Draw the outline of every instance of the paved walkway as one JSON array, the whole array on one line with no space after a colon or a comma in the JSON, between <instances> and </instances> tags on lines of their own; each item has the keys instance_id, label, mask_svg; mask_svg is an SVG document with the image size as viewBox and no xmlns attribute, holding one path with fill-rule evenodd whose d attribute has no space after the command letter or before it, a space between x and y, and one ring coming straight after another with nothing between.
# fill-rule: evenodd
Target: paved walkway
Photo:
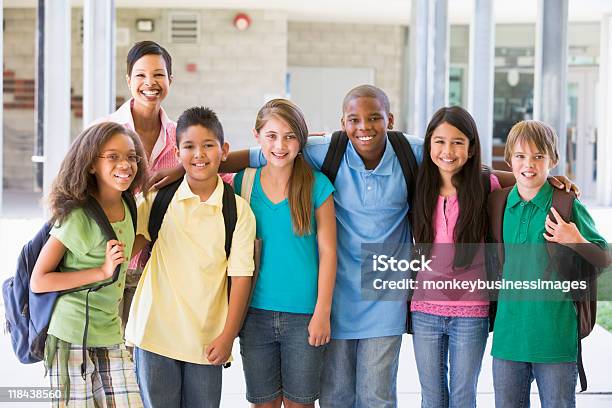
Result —
<instances>
[{"instance_id":1,"label":"paved walkway","mask_svg":"<svg viewBox=\"0 0 612 408\"><path fill-rule=\"evenodd\" d=\"M589 382L588 392L577 395L577 408L612 408L612 334L598 326L595 330L584 342L584 361ZM32 236L42 223L36 204L36 198L31 195L22 195L9 202L9 206L5 206L4 218L0 218L0 258L4 267L0 268L0 281L13 274L15 260L20 247ZM0 339L0 387L19 386L46 386L48 382L43 378L44 370L41 364L29 365L19 364L12 352L9 336L1 334ZM420 391L410 336L404 336L401 354L398 381L399 407L415 407L420 405ZM245 388L237 341L232 354L237 358L232 367L224 372L224 382L222 400L222 407L232 408L249 406L244 399ZM478 407L494 407L493 386L491 374L490 339L489 340L478 387ZM608 240L612 242L612 208L589 208L601 232ZM532 407L540 407L535 385L532 389ZM24 408L26 405L19 403L12 404L0 402L0 407ZM28 403L28 407L45 406L48 404L34 404Z\"/></svg>"}]
</instances>

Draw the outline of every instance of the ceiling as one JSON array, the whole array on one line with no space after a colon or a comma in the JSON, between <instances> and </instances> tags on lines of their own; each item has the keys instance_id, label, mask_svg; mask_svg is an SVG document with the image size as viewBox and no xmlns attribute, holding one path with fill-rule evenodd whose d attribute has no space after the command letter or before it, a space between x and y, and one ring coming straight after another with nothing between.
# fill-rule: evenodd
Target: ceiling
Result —
<instances>
[{"instance_id":1,"label":"ceiling","mask_svg":"<svg viewBox=\"0 0 612 408\"><path fill-rule=\"evenodd\" d=\"M204 8L248 10L259 9L287 11L290 21L321 21L357 23L400 24L409 25L411 0L265 0L114 0L116 7L143 8L170 8L174 9L185 8L191 9ZM495 0L495 19L497 23L535 22L538 0ZM612 0L569 0L569 21L600 21L604 14L612 14ZM455 24L466 24L470 22L474 0L448 0L449 8L449 20ZM35 7L38 1L34 0L3 0L4 7ZM84 0L71 0L72 6L82 6Z\"/></svg>"}]
</instances>

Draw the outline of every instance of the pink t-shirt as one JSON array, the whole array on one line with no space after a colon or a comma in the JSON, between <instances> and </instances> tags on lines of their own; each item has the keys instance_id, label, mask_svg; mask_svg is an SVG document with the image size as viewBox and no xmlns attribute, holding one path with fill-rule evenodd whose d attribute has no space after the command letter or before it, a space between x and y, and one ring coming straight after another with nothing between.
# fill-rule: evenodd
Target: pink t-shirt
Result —
<instances>
[{"instance_id":1,"label":"pink t-shirt","mask_svg":"<svg viewBox=\"0 0 612 408\"><path fill-rule=\"evenodd\" d=\"M441 316L454 317L487 317L489 301L477 300L463 301L413 300L411 303L411 311L417 311ZM459 204L456 196L447 197L439 196L433 216L433 220L435 232L434 244L450 244L454 243L454 231L459 215ZM474 257L473 264L478 265L480 269L484 263L484 253L481 249ZM491 184L491 190L494 191L501 188L498 180L496 176L491 174L490 178ZM465 276L469 276L470 272L477 274L482 272L481 268L480 270L468 271ZM420 296L417 290L414 295L417 300ZM439 253L438 257L444 256ZM426 295L421 294L421 298Z\"/></svg>"},{"instance_id":2,"label":"pink t-shirt","mask_svg":"<svg viewBox=\"0 0 612 408\"><path fill-rule=\"evenodd\" d=\"M160 133L155 144L148 162L149 167L149 171L156 171L161 169L172 168L178 166L178 160L174 151L176 132L176 123L170 120L163 108L160 108L160 114L161 126ZM136 132L131 109L134 102L132 98L123 104L119 109L107 117L97 122L108 121L118 123L131 130Z\"/></svg>"}]
</instances>

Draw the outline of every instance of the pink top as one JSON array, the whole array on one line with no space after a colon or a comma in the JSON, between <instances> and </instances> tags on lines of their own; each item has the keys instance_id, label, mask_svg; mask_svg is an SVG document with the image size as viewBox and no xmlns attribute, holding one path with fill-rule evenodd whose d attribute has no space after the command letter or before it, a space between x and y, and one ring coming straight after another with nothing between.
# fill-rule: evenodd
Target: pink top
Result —
<instances>
[{"instance_id":1,"label":"pink top","mask_svg":"<svg viewBox=\"0 0 612 408\"><path fill-rule=\"evenodd\" d=\"M170 120L163 108L160 108L161 130L150 156L148 163L150 171L156 171L161 169L172 168L178 166L178 160L175 153L176 123ZM109 121L121 124L132 131L136 131L131 110L134 102L132 98L123 104L119 109L107 117L102 120Z\"/></svg>"},{"instance_id":2,"label":"pink top","mask_svg":"<svg viewBox=\"0 0 612 408\"><path fill-rule=\"evenodd\" d=\"M488 317L488 301L477 300L465 301L451 301L413 300L411 303L411 311L418 311L441 316L456 317ZM454 232L460 211L457 196L445 197L439 195L433 217L435 232L434 244L454 243ZM484 263L484 253L481 249L475 256L473 263L480 271L472 271L478 273L482 273L482 266ZM491 190L494 191L501 188L498 180L496 176L491 174L490 178L491 184ZM414 296L417 300L420 294L416 290ZM442 256L441 254L434 258L437 262Z\"/></svg>"},{"instance_id":3,"label":"pink top","mask_svg":"<svg viewBox=\"0 0 612 408\"><path fill-rule=\"evenodd\" d=\"M176 167L179 163L175 153L176 123L170 120L163 108L160 107L160 114L161 126L160 133L155 144L148 162L149 173L162 169L172 168ZM135 127L131 109L134 102L133 98L124 103L119 109L107 117L95 122L97 123L108 121L120 124L129 129L135 132ZM126 280L126 286L136 285L139 275L135 277L132 271L142 269L148 258L148 247L139 254L132 258L129 265Z\"/></svg>"}]
</instances>

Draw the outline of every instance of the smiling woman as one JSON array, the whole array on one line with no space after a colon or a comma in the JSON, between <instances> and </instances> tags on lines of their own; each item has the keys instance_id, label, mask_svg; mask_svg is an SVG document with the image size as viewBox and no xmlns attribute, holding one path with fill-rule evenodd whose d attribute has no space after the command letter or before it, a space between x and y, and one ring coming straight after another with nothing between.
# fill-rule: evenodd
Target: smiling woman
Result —
<instances>
[{"instance_id":1,"label":"smiling woman","mask_svg":"<svg viewBox=\"0 0 612 408\"><path fill-rule=\"evenodd\" d=\"M172 76L172 60L170 54L160 45L152 41L142 41L134 44L128 53L126 64L126 79L132 98L126 102L115 112L103 120L118 123L131 130L135 131L140 139L144 148L144 154L148 163L148 179L161 179L169 172L180 166L175 151L176 123L169 119L161 105L169 93ZM133 258L128 270L122 315L124 325L127 319L132 298L143 267L148 259L147 255L149 251L145 249Z\"/></svg>"}]
</instances>

